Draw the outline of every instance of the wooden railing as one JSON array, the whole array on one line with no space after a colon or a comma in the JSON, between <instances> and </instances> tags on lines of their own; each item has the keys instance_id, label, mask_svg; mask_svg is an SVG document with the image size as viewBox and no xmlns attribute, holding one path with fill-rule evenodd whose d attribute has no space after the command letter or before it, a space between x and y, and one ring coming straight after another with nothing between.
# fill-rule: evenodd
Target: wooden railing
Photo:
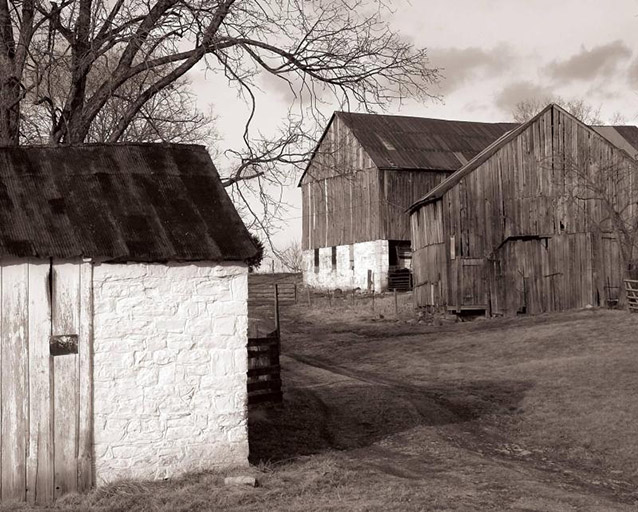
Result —
<instances>
[{"instance_id":1,"label":"wooden railing","mask_svg":"<svg viewBox=\"0 0 638 512\"><path fill-rule=\"evenodd\" d=\"M280 343L279 330L275 331L264 338L249 338L248 343L248 406L268 403L273 404L281 403L283 398L279 359L280 351Z\"/></svg>"},{"instance_id":2,"label":"wooden railing","mask_svg":"<svg viewBox=\"0 0 638 512\"><path fill-rule=\"evenodd\" d=\"M395 270L390 270L388 274L388 289L391 290L404 291L408 291L413 288L412 273L409 269L399 269Z\"/></svg>"},{"instance_id":3,"label":"wooden railing","mask_svg":"<svg viewBox=\"0 0 638 512\"><path fill-rule=\"evenodd\" d=\"M628 309L632 312L638 312L638 280L633 280L625 279L625 288L626 292L627 304Z\"/></svg>"},{"instance_id":4,"label":"wooden railing","mask_svg":"<svg viewBox=\"0 0 638 512\"><path fill-rule=\"evenodd\" d=\"M278 295L279 303L284 305L295 304L298 299L298 288L296 283L287 283L262 283L249 285L249 292L248 297L249 307L273 307L276 292Z\"/></svg>"}]
</instances>

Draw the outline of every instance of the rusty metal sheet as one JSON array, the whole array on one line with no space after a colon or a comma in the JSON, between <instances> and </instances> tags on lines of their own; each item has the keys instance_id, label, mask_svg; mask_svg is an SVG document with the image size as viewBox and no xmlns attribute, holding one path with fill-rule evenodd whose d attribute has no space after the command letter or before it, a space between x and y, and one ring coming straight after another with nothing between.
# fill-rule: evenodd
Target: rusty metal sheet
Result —
<instances>
[{"instance_id":1,"label":"rusty metal sheet","mask_svg":"<svg viewBox=\"0 0 638 512\"><path fill-rule=\"evenodd\" d=\"M256 250L244 225L226 193L207 151L202 146L170 144L96 144L89 145L50 147L20 147L0 149L0 257L87 257L110 261L241 261L254 255Z\"/></svg>"},{"instance_id":2,"label":"rusty metal sheet","mask_svg":"<svg viewBox=\"0 0 638 512\"><path fill-rule=\"evenodd\" d=\"M469 160L505 133L516 127L515 123L488 123L432 119L415 117L349 113L339 112L335 115L340 116L351 129L379 169L413 169L455 171L463 165L463 159L459 159L457 154L463 154L465 162Z\"/></svg>"}]
</instances>

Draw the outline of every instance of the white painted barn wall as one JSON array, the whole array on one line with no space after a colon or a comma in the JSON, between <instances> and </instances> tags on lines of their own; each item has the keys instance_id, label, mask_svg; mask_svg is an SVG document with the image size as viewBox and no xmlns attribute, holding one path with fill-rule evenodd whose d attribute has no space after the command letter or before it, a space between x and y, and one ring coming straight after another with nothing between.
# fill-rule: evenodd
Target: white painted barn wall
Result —
<instances>
[{"instance_id":1,"label":"white painted barn wall","mask_svg":"<svg viewBox=\"0 0 638 512\"><path fill-rule=\"evenodd\" d=\"M103 264L94 266L94 430L96 481L98 485L120 478L165 478L185 471L221 466L246 465L248 454L246 373L247 369L247 268L241 264L211 263L191 264Z\"/></svg>"},{"instance_id":2,"label":"white painted barn wall","mask_svg":"<svg viewBox=\"0 0 638 512\"><path fill-rule=\"evenodd\" d=\"M338 288L344 290L359 288L366 291L368 284L368 270L372 270L375 291L379 292L387 289L389 265L389 243L386 239L353 244L354 270L352 270L350 260L350 245L337 246L337 265L335 270L332 266L332 247L319 248L319 270L315 273L314 258L314 250L303 251L303 277L305 286L329 290Z\"/></svg>"}]
</instances>

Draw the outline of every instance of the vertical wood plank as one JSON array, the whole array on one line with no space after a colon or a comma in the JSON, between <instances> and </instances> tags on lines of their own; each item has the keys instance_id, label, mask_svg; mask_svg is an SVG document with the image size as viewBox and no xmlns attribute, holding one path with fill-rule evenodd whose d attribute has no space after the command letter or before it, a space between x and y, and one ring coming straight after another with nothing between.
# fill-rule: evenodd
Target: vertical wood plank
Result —
<instances>
[{"instance_id":1,"label":"vertical wood plank","mask_svg":"<svg viewBox=\"0 0 638 512\"><path fill-rule=\"evenodd\" d=\"M51 333L51 323L49 291L49 278L50 262L43 260L29 264L28 302L29 314L29 447L27 459L27 499L29 503L47 504L53 502L54 492L52 412L52 364L49 347L49 341Z\"/></svg>"},{"instance_id":2,"label":"vertical wood plank","mask_svg":"<svg viewBox=\"0 0 638 512\"><path fill-rule=\"evenodd\" d=\"M2 265L2 303L1 320L2 342L2 426L1 430L2 468L2 500L17 500L24 501L26 497L26 458L28 423L28 389L27 385L28 369L28 263Z\"/></svg>"},{"instance_id":3,"label":"vertical wood plank","mask_svg":"<svg viewBox=\"0 0 638 512\"><path fill-rule=\"evenodd\" d=\"M93 387L92 379L93 337L93 296L92 292L93 272L93 265L89 262L83 262L80 267L80 309L78 351L79 403L78 473L78 489L81 493L91 488L93 484Z\"/></svg>"},{"instance_id":4,"label":"vertical wood plank","mask_svg":"<svg viewBox=\"0 0 638 512\"><path fill-rule=\"evenodd\" d=\"M54 389L54 434L55 498L70 492L77 492L78 484L77 478L78 472L77 458L78 452L78 398L79 393L78 376L78 354L69 354L53 357ZM76 263L54 261L53 269L52 304L52 335L78 334L80 319L79 297L80 281L80 266Z\"/></svg>"}]
</instances>

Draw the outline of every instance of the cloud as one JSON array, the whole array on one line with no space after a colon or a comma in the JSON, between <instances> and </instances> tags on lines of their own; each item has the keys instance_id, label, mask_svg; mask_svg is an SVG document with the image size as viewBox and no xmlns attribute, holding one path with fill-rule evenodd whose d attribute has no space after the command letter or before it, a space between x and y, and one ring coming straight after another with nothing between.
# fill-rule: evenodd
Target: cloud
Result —
<instances>
[{"instance_id":1,"label":"cloud","mask_svg":"<svg viewBox=\"0 0 638 512\"><path fill-rule=\"evenodd\" d=\"M633 89L638 88L638 58L635 58L628 68L628 73L627 77L629 86Z\"/></svg>"},{"instance_id":2,"label":"cloud","mask_svg":"<svg viewBox=\"0 0 638 512\"><path fill-rule=\"evenodd\" d=\"M528 81L519 81L508 84L495 96L495 105L505 112L511 113L519 102L527 100L537 100L541 101L552 96L552 91L549 87L541 85Z\"/></svg>"},{"instance_id":3,"label":"cloud","mask_svg":"<svg viewBox=\"0 0 638 512\"><path fill-rule=\"evenodd\" d=\"M439 83L440 92L444 94L453 92L463 86L467 81L480 76L499 74L508 69L511 63L515 60L507 45L502 44L490 49L485 49L477 47L457 48L430 48L429 53L430 61L433 66L440 68L444 79Z\"/></svg>"},{"instance_id":4,"label":"cloud","mask_svg":"<svg viewBox=\"0 0 638 512\"><path fill-rule=\"evenodd\" d=\"M590 51L583 47L581 51L562 61L555 61L551 63L545 68L545 72L554 80L568 82L576 80L592 80L598 77L613 74L620 62L630 58L633 52L624 42L618 40L607 44L593 47Z\"/></svg>"}]
</instances>

